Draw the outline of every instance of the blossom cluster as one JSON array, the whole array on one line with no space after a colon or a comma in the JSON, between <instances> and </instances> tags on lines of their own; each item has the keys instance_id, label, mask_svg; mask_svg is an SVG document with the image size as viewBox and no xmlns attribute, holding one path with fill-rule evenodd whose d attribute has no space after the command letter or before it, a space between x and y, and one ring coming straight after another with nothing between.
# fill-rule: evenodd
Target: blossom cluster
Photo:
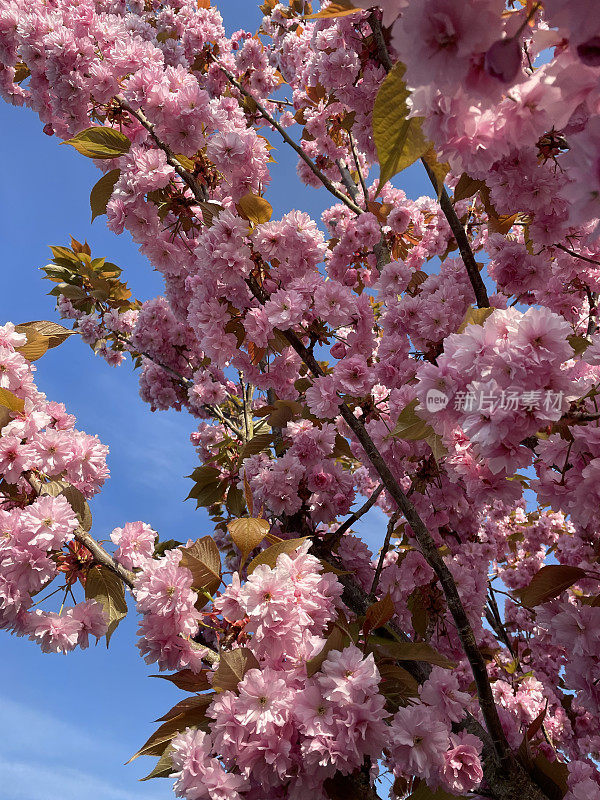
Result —
<instances>
[{"instance_id":1,"label":"blossom cluster","mask_svg":"<svg viewBox=\"0 0 600 800\"><path fill-rule=\"evenodd\" d=\"M66 574L68 587L78 574L78 565L84 567L87 558L75 549L74 534L80 523L66 495L45 492L45 488L57 483L60 488L70 485L82 499L96 494L108 476L106 462L107 448L96 438L75 429L75 419L62 404L49 401L34 383L34 367L18 350L27 343L27 337L9 323L0 328L0 390L2 397L0 430L0 627L36 641L44 652L68 652L78 646L87 648L90 635L100 637L106 633L107 625L102 605L90 599L67 608L60 614L39 608L33 598L45 589L61 574Z\"/></svg>"},{"instance_id":2,"label":"blossom cluster","mask_svg":"<svg viewBox=\"0 0 600 800\"><path fill-rule=\"evenodd\" d=\"M381 762L402 782L416 778L453 795L477 791L483 779L483 739L458 728L468 710L474 725L487 722L474 697L473 673L439 578L445 565L487 669L506 745L516 751L543 714L530 743L531 755L568 769L568 800L598 795L600 744L597 613L600 481L598 296L600 292L600 24L591 0L509 4L501 0L357 0L312 19L305 3L264 3L261 34L226 34L220 12L205 1L9 0L0 7L0 95L37 112L47 133L79 147L89 128L120 145L97 159L108 227L117 234L127 231L164 280L164 295L138 303L97 273L100 260L53 254L58 311L96 352L116 366L128 351L141 369L140 393L152 409L186 409L199 423L191 438L204 466L189 496L208 508L228 568L240 557L226 523L256 510L282 540L302 535L332 558L340 580L303 547L269 565L237 570L207 610L180 548L156 550L156 531L140 521L113 530L114 574L127 573L141 618L138 647L147 662L204 676L211 643L222 654L246 646L257 664L211 702L204 723L175 731L171 754L178 795L194 800L325 797L324 781ZM90 600L56 614L36 609L33 598L61 573L83 584L94 560L77 539L81 522L63 489L69 484L85 501L107 478L106 449L94 438L74 430L75 419L36 390L31 365L19 351L27 339L9 325L0 329L0 408L0 626L38 641L44 650L65 652L109 631L101 606ZM297 140L298 180L336 196L317 221L301 210L287 210L276 220L267 199L274 131ZM379 96L390 80L405 101L404 138L434 176L434 196L412 199L383 177L397 130L384 130ZM365 609L374 600L388 609L397 644L415 645L455 669L433 668L395 706L386 692L389 636L364 635ZM386 546L376 557L347 522L358 496L371 496L390 526ZM381 484L374 448L426 527L438 556L437 565ZM551 558L580 578L531 607L519 600ZM334 629L350 637L313 668ZM522 496L527 486L546 509L528 513ZM496 603L498 580L510 596L501 610ZM348 425L349 414L363 427L360 442Z\"/></svg>"}]
</instances>

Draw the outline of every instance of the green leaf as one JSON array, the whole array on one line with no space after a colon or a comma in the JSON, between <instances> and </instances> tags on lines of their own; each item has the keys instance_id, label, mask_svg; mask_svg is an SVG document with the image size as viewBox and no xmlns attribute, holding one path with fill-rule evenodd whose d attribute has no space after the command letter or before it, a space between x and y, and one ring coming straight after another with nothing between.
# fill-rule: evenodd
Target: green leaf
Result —
<instances>
[{"instance_id":1,"label":"green leaf","mask_svg":"<svg viewBox=\"0 0 600 800\"><path fill-rule=\"evenodd\" d=\"M573 349L575 356L582 355L591 343L587 337L579 335L571 335L566 338Z\"/></svg>"},{"instance_id":2,"label":"green leaf","mask_svg":"<svg viewBox=\"0 0 600 800\"><path fill-rule=\"evenodd\" d=\"M4 388L0 387L0 405L6 408L10 411L22 413L24 410L24 400L18 397L8 390Z\"/></svg>"},{"instance_id":3,"label":"green leaf","mask_svg":"<svg viewBox=\"0 0 600 800\"><path fill-rule=\"evenodd\" d=\"M249 193L241 197L236 204L236 208L239 214L245 219L255 224L260 224L268 222L271 218L273 213L273 209L270 203L264 198L254 194Z\"/></svg>"},{"instance_id":4,"label":"green leaf","mask_svg":"<svg viewBox=\"0 0 600 800\"><path fill-rule=\"evenodd\" d=\"M533 765L530 771L538 784L541 786L549 798L563 798L568 789L568 780L569 770L567 764L556 759L552 762L544 755L538 755L533 760Z\"/></svg>"},{"instance_id":5,"label":"green leaf","mask_svg":"<svg viewBox=\"0 0 600 800\"><path fill-rule=\"evenodd\" d=\"M0 433L4 426L8 424L11 419L11 414L8 408L0 404Z\"/></svg>"},{"instance_id":6,"label":"green leaf","mask_svg":"<svg viewBox=\"0 0 600 800\"><path fill-rule=\"evenodd\" d=\"M245 444L239 456L240 463L245 459L251 456L267 450L270 448L273 438L270 434L263 433L255 436Z\"/></svg>"},{"instance_id":7,"label":"green leaf","mask_svg":"<svg viewBox=\"0 0 600 800\"><path fill-rule=\"evenodd\" d=\"M416 441L424 439L433 431L430 425L417 415L416 408L419 402L418 399L414 399L402 410L392 433L393 437L400 438L409 441Z\"/></svg>"},{"instance_id":8,"label":"green leaf","mask_svg":"<svg viewBox=\"0 0 600 800\"><path fill-rule=\"evenodd\" d=\"M168 540L160 541L155 545L153 556L157 558L164 556L167 551L174 549L183 545L181 541L172 539Z\"/></svg>"},{"instance_id":9,"label":"green leaf","mask_svg":"<svg viewBox=\"0 0 600 800\"><path fill-rule=\"evenodd\" d=\"M47 482L42 485L39 491L39 495L47 495L52 497L56 497L61 494L64 489L69 485L66 481L57 480L53 480Z\"/></svg>"},{"instance_id":10,"label":"green leaf","mask_svg":"<svg viewBox=\"0 0 600 800\"><path fill-rule=\"evenodd\" d=\"M146 776L140 779L141 782L155 778L168 778L175 770L172 760L172 755L173 749L171 745L168 746L160 757L154 769Z\"/></svg>"},{"instance_id":11,"label":"green leaf","mask_svg":"<svg viewBox=\"0 0 600 800\"><path fill-rule=\"evenodd\" d=\"M260 553L249 563L246 574L250 575L259 565L264 564L272 568L275 567L278 556L284 553L292 553L302 544L309 539L306 537L285 540L278 542Z\"/></svg>"},{"instance_id":12,"label":"green leaf","mask_svg":"<svg viewBox=\"0 0 600 800\"><path fill-rule=\"evenodd\" d=\"M197 507L203 506L207 507L221 501L224 497L227 485L220 477L220 471L214 467L206 466L198 467L189 477L196 483L186 499L195 499L197 502Z\"/></svg>"},{"instance_id":13,"label":"green leaf","mask_svg":"<svg viewBox=\"0 0 600 800\"><path fill-rule=\"evenodd\" d=\"M184 691L196 693L211 690L211 685L208 680L207 674L206 670L196 673L189 669L185 669L169 675L151 675L150 677L160 678L171 682L178 688Z\"/></svg>"},{"instance_id":14,"label":"green leaf","mask_svg":"<svg viewBox=\"0 0 600 800\"><path fill-rule=\"evenodd\" d=\"M168 720L154 732L140 749L129 759L128 763L143 755L160 756L164 753L172 739L180 732L189 727L199 728L204 731L208 729L209 720L206 715L206 710L214 698L214 693L189 698L190 703L179 704L167 714Z\"/></svg>"},{"instance_id":15,"label":"green leaf","mask_svg":"<svg viewBox=\"0 0 600 800\"><path fill-rule=\"evenodd\" d=\"M429 620L429 616L427 608L424 602L424 596L421 587L417 587L409 596L407 602L407 606L411 614L411 622L414 632L421 638L425 638Z\"/></svg>"},{"instance_id":16,"label":"green leaf","mask_svg":"<svg viewBox=\"0 0 600 800\"><path fill-rule=\"evenodd\" d=\"M377 666L380 674L380 691L396 711L401 705L405 705L409 698L418 696L418 683L414 677L405 669L394 664L380 662Z\"/></svg>"},{"instance_id":17,"label":"green leaf","mask_svg":"<svg viewBox=\"0 0 600 800\"><path fill-rule=\"evenodd\" d=\"M465 796L459 796L446 792L441 789L434 790L428 787L424 781L419 780L414 788L412 792L406 800L466 800Z\"/></svg>"},{"instance_id":18,"label":"green leaf","mask_svg":"<svg viewBox=\"0 0 600 800\"><path fill-rule=\"evenodd\" d=\"M221 582L221 563L220 554L216 543L212 537L206 536L198 540L188 547L181 547L182 556L180 566L189 569L193 577L193 588L211 595L217 590Z\"/></svg>"},{"instance_id":19,"label":"green leaf","mask_svg":"<svg viewBox=\"0 0 600 800\"><path fill-rule=\"evenodd\" d=\"M326 8L321 10L318 12L304 16L303 19L309 20L319 18L334 18L346 16L362 10L353 6L350 0L332 0Z\"/></svg>"},{"instance_id":20,"label":"green leaf","mask_svg":"<svg viewBox=\"0 0 600 800\"><path fill-rule=\"evenodd\" d=\"M22 330L21 333L25 333L27 337L26 343L20 347L16 348L16 351L29 361L34 362L43 356L49 348L49 342L48 338L38 333L34 330Z\"/></svg>"},{"instance_id":21,"label":"green leaf","mask_svg":"<svg viewBox=\"0 0 600 800\"><path fill-rule=\"evenodd\" d=\"M92 526L92 515L88 504L83 494L72 485L68 485L60 492L67 500L78 517L79 523L84 531L89 531Z\"/></svg>"},{"instance_id":22,"label":"green leaf","mask_svg":"<svg viewBox=\"0 0 600 800\"><path fill-rule=\"evenodd\" d=\"M386 657L402 661L421 661L446 668L452 668L456 665L437 651L430 645L424 642L391 642L383 644L379 641L374 647L380 654Z\"/></svg>"},{"instance_id":23,"label":"green leaf","mask_svg":"<svg viewBox=\"0 0 600 800\"><path fill-rule=\"evenodd\" d=\"M421 130L421 118L408 118L409 108L406 101L410 94L403 79L405 68L404 64L397 62L380 87L375 101L373 113L373 131L380 167L380 176L377 196L391 178L409 166L426 153L431 146Z\"/></svg>"},{"instance_id":24,"label":"green leaf","mask_svg":"<svg viewBox=\"0 0 600 800\"><path fill-rule=\"evenodd\" d=\"M524 605L531 607L539 605L559 596L561 593L586 576L586 571L578 567L558 564L544 566L536 573L527 587L515 593Z\"/></svg>"},{"instance_id":25,"label":"green leaf","mask_svg":"<svg viewBox=\"0 0 600 800\"><path fill-rule=\"evenodd\" d=\"M233 483L229 488L226 499L226 509L232 516L239 517L244 513L245 506L244 499L244 492L235 485Z\"/></svg>"},{"instance_id":26,"label":"green leaf","mask_svg":"<svg viewBox=\"0 0 600 800\"><path fill-rule=\"evenodd\" d=\"M185 698L179 702L164 715L156 720L156 722L167 722L189 714L196 714L201 710L205 710L215 698L215 692L211 693Z\"/></svg>"},{"instance_id":27,"label":"green leaf","mask_svg":"<svg viewBox=\"0 0 600 800\"><path fill-rule=\"evenodd\" d=\"M241 559L240 570L245 563L249 555L263 540L270 529L270 525L266 520L249 517L244 517L232 521L228 523L227 527L232 538L235 544L241 553Z\"/></svg>"},{"instance_id":28,"label":"green leaf","mask_svg":"<svg viewBox=\"0 0 600 800\"><path fill-rule=\"evenodd\" d=\"M72 330L67 328L57 323L45 320L39 320L19 324L14 327L20 333L24 333L29 336L29 332L33 332L48 339L48 350L58 346L76 333Z\"/></svg>"},{"instance_id":29,"label":"green leaf","mask_svg":"<svg viewBox=\"0 0 600 800\"><path fill-rule=\"evenodd\" d=\"M108 647L109 641L117 626L127 613L127 607L123 584L119 577L111 570L102 565L96 565L90 569L87 575L85 586L85 596L87 600L94 600L102 604L108 621L108 627L106 637Z\"/></svg>"},{"instance_id":30,"label":"green leaf","mask_svg":"<svg viewBox=\"0 0 600 800\"><path fill-rule=\"evenodd\" d=\"M431 448L434 458L438 461L447 454L447 450L442 441L442 437L436 433L431 427L424 439Z\"/></svg>"},{"instance_id":31,"label":"green leaf","mask_svg":"<svg viewBox=\"0 0 600 800\"><path fill-rule=\"evenodd\" d=\"M463 173L460 178L454 190L453 196L454 198L454 203L471 197L486 186L484 181L471 178L467 173Z\"/></svg>"},{"instance_id":32,"label":"green leaf","mask_svg":"<svg viewBox=\"0 0 600 800\"><path fill-rule=\"evenodd\" d=\"M341 651L350 644L351 640L348 634L336 621L332 628L321 651L306 663L307 672L307 676L311 677L319 671L331 651Z\"/></svg>"},{"instance_id":33,"label":"green leaf","mask_svg":"<svg viewBox=\"0 0 600 800\"><path fill-rule=\"evenodd\" d=\"M389 621L393 616L395 612L395 607L389 592L380 600L372 604L367 610L363 627L363 634L368 637L369 632L380 627Z\"/></svg>"},{"instance_id":34,"label":"green leaf","mask_svg":"<svg viewBox=\"0 0 600 800\"><path fill-rule=\"evenodd\" d=\"M469 324L475 324L483 326L486 320L492 315L495 310L494 308L477 308L469 307L462 322L457 331L457 333L463 333Z\"/></svg>"},{"instance_id":35,"label":"green leaf","mask_svg":"<svg viewBox=\"0 0 600 800\"><path fill-rule=\"evenodd\" d=\"M92 222L99 216L106 213L107 205L113 193L114 187L120 176L120 169L115 169L104 174L94 186L91 191L90 198L90 204L92 215Z\"/></svg>"},{"instance_id":36,"label":"green leaf","mask_svg":"<svg viewBox=\"0 0 600 800\"><path fill-rule=\"evenodd\" d=\"M63 143L73 146L78 152L87 157L101 159L111 159L121 156L129 151L131 144L130 140L121 132L112 128L101 126L95 126L80 132L71 139Z\"/></svg>"},{"instance_id":37,"label":"green leaf","mask_svg":"<svg viewBox=\"0 0 600 800\"><path fill-rule=\"evenodd\" d=\"M255 668L260 669L260 665L252 652L247 648L239 648L229 651L221 652L217 669L214 674L213 681L213 687L217 692L228 691L235 691L239 683L243 678L246 672Z\"/></svg>"}]
</instances>

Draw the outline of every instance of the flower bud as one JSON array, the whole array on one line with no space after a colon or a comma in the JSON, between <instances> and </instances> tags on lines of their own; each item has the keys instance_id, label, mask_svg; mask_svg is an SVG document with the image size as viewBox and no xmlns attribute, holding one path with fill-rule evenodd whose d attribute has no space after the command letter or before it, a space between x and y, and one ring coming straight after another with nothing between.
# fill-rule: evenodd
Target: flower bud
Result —
<instances>
[{"instance_id":1,"label":"flower bud","mask_svg":"<svg viewBox=\"0 0 600 800\"><path fill-rule=\"evenodd\" d=\"M592 67L596 67L600 66L600 36L597 35L577 46L577 54L580 60L586 65Z\"/></svg>"},{"instance_id":2,"label":"flower bud","mask_svg":"<svg viewBox=\"0 0 600 800\"><path fill-rule=\"evenodd\" d=\"M336 342L331 348L330 352L333 358L339 359L344 358L347 352L347 346L342 342Z\"/></svg>"},{"instance_id":3,"label":"flower bud","mask_svg":"<svg viewBox=\"0 0 600 800\"><path fill-rule=\"evenodd\" d=\"M488 50L485 55L484 64L485 71L491 76L507 84L513 82L517 75L521 66L521 46L519 40L513 37L499 40L494 43Z\"/></svg>"}]
</instances>

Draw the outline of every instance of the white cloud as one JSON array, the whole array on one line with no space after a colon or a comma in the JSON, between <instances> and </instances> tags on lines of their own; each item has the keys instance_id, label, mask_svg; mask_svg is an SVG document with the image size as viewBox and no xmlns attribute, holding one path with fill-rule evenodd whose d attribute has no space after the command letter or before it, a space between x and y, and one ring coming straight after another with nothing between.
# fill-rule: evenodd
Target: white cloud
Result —
<instances>
[{"instance_id":1,"label":"white cloud","mask_svg":"<svg viewBox=\"0 0 600 800\"><path fill-rule=\"evenodd\" d=\"M0 697L0 728L4 733L0 749L0 800L82 800L83 795L89 800L169 800L172 796L170 781L160 781L161 786L147 784L141 789L137 789L136 778L141 771L123 767L122 751L116 738L109 739L103 733L94 739L93 728L86 729L5 697ZM144 764L148 772L153 766Z\"/></svg>"},{"instance_id":2,"label":"white cloud","mask_svg":"<svg viewBox=\"0 0 600 800\"><path fill-rule=\"evenodd\" d=\"M0 758L0 773L2 777L0 784L0 799L6 800L79 800L85 797L89 800L159 800L160 795L156 793L151 794L147 791L132 792L121 788L91 774L67 767L47 765L34 760L26 762L18 761L10 761ZM171 790L165 781L165 791L160 798L168 798Z\"/></svg>"}]
</instances>

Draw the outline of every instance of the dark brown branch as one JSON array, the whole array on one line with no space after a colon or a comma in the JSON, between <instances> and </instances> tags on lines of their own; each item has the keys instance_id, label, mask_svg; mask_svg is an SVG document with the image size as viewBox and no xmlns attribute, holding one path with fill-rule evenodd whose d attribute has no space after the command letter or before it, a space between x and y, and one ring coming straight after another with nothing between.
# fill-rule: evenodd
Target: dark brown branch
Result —
<instances>
[{"instance_id":1,"label":"dark brown branch","mask_svg":"<svg viewBox=\"0 0 600 800\"><path fill-rule=\"evenodd\" d=\"M335 549L344 534L363 516L374 506L384 487L381 483L373 492L365 503L357 511L352 514L332 533L326 537L325 542L331 549Z\"/></svg>"},{"instance_id":2,"label":"dark brown branch","mask_svg":"<svg viewBox=\"0 0 600 800\"><path fill-rule=\"evenodd\" d=\"M208 201L208 196L205 188L199 185L194 178L181 164L167 145L159 139L154 130L154 125L150 122L142 111L133 109L121 96L117 96L117 99L123 109L136 119L149 133L155 144L167 155L167 162L175 171L188 187L199 204Z\"/></svg>"},{"instance_id":3,"label":"dark brown branch","mask_svg":"<svg viewBox=\"0 0 600 800\"><path fill-rule=\"evenodd\" d=\"M387 47L384 36L381 22L376 12L371 12L367 20L372 32L376 49L377 57L380 63L385 68L386 72L390 72L393 66Z\"/></svg>"},{"instance_id":4,"label":"dark brown branch","mask_svg":"<svg viewBox=\"0 0 600 800\"><path fill-rule=\"evenodd\" d=\"M510 760L511 752L502 728L493 696L485 661L477 645L476 639L460 597L453 577L439 552L431 535L414 506L404 493L361 421L357 419L352 410L345 402L340 401L339 409L341 415L358 440L387 490L411 527L423 555L436 574L446 597L447 604L455 623L462 646L473 673L481 710L497 756L503 762ZM292 331L285 331L284 336L316 377L324 377L324 372L313 355ZM247 284L256 297L262 302L264 297L262 290L250 279Z\"/></svg>"},{"instance_id":5,"label":"dark brown branch","mask_svg":"<svg viewBox=\"0 0 600 800\"><path fill-rule=\"evenodd\" d=\"M348 133L349 140L354 162L361 186L364 198L365 208L368 208L369 199L369 195L362 169L361 169L355 144L351 129Z\"/></svg>"},{"instance_id":6,"label":"dark brown branch","mask_svg":"<svg viewBox=\"0 0 600 800\"><path fill-rule=\"evenodd\" d=\"M357 186L346 164L340 158L335 162L340 172L342 182L348 191L352 199L356 203L358 203L359 191Z\"/></svg>"},{"instance_id":7,"label":"dark brown branch","mask_svg":"<svg viewBox=\"0 0 600 800\"><path fill-rule=\"evenodd\" d=\"M457 216L449 196L442 183L441 190L436 176L424 157L421 161L438 196L441 208L451 229L458 246L460 254L464 264L476 298L478 308L486 308L490 307L488 295L466 232Z\"/></svg>"},{"instance_id":8,"label":"dark brown branch","mask_svg":"<svg viewBox=\"0 0 600 800\"><path fill-rule=\"evenodd\" d=\"M421 160L439 200L442 211L448 222L458 245L459 251L474 291L478 307L483 308L490 306L486 288L481 276L467 235L457 216L452 203L443 185L440 187L437 179L424 157ZM368 21L375 41L377 57L386 72L390 72L393 66L385 41L381 23L375 12L369 14Z\"/></svg>"},{"instance_id":9,"label":"dark brown branch","mask_svg":"<svg viewBox=\"0 0 600 800\"><path fill-rule=\"evenodd\" d=\"M592 292L589 286L586 284L585 288L588 301L589 309L588 322L586 334L589 337L596 331L597 327L595 317L597 310L598 296L598 292Z\"/></svg>"},{"instance_id":10,"label":"dark brown branch","mask_svg":"<svg viewBox=\"0 0 600 800\"><path fill-rule=\"evenodd\" d=\"M88 533L79 526L74 533L75 539L87 548L93 556L96 562L106 567L116 574L129 588L133 587L135 580L135 574L124 568Z\"/></svg>"},{"instance_id":11,"label":"dark brown branch","mask_svg":"<svg viewBox=\"0 0 600 800\"><path fill-rule=\"evenodd\" d=\"M597 266L600 266L600 261L584 256L569 248L565 246L560 244L556 244L555 247L572 256L579 259Z\"/></svg>"},{"instance_id":12,"label":"dark brown branch","mask_svg":"<svg viewBox=\"0 0 600 800\"><path fill-rule=\"evenodd\" d=\"M369 595L370 600L374 600L376 596L376 592L383 567L385 558L390 548L391 538L400 514L397 510L391 515L387 528L386 535L380 554L374 577Z\"/></svg>"}]
</instances>

